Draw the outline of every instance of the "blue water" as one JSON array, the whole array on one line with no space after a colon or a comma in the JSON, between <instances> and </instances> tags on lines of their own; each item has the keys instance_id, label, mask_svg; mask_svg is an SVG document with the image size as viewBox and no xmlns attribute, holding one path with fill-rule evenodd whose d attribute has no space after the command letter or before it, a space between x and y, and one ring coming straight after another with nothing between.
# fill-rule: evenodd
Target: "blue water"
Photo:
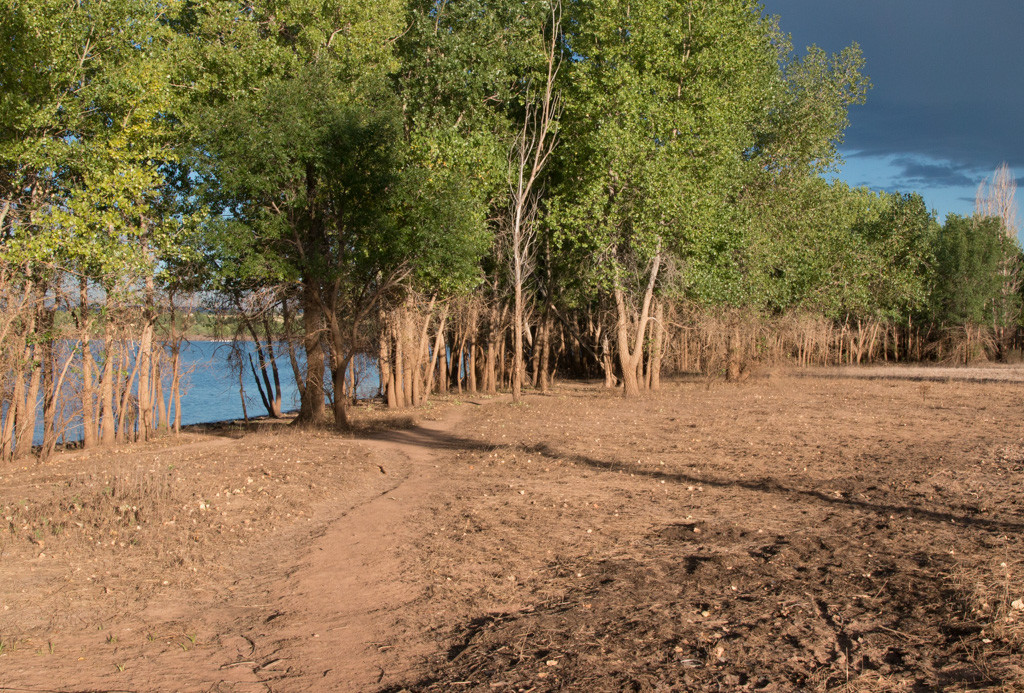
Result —
<instances>
[{"instance_id":1,"label":"blue water","mask_svg":"<svg viewBox=\"0 0 1024 693\"><path fill-rule=\"evenodd\" d=\"M242 399L239 392L239 380L237 366L230 365L229 358L232 348L230 343L206 341L192 341L181 345L181 421L183 425L238 419L243 417ZM244 371L242 380L246 412L250 418L268 415L247 360L250 353L259 368L253 343L245 342L239 345L243 352ZM277 349L275 344L275 352L281 383L282 411L287 412L299 409L299 396L286 348ZM364 355L356 358L357 398L367 399L378 395L380 381L376 360ZM72 441L81 439L81 422L72 418L64 439ZM42 412L40 407L33 443L38 444L42 442ZM169 397L170 373L164 375L164 401ZM72 401L65 403L65 411L70 413L79 403ZM329 374L325 374L325 383L330 384ZM74 389L71 383L66 391L70 393ZM300 361L300 368L304 369L304 362Z\"/></svg>"},{"instance_id":2,"label":"blue water","mask_svg":"<svg viewBox=\"0 0 1024 693\"><path fill-rule=\"evenodd\" d=\"M231 344L196 340L183 347L181 352L183 377L182 400L182 425L242 418L243 414L237 372L228 363ZM241 343L245 357L243 382L247 412L250 417L267 415L248 361L248 355L252 354L259 373L255 347L249 342ZM300 403L291 365L285 349L274 347L282 389L282 410L286 412L298 410ZM357 398L367 399L378 395L380 381L376 361L365 356L356 358L357 384ZM330 384L329 374L325 374L325 383ZM304 370L305 364L300 359L300 368Z\"/></svg>"}]
</instances>

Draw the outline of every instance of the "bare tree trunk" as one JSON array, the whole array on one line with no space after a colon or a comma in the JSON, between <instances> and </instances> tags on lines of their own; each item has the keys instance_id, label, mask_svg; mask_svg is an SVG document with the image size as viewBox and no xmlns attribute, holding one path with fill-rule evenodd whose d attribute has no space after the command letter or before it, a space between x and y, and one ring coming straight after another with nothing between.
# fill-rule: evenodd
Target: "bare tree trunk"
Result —
<instances>
[{"instance_id":1,"label":"bare tree trunk","mask_svg":"<svg viewBox=\"0 0 1024 693\"><path fill-rule=\"evenodd\" d=\"M297 357L294 340L294 332L291 312L289 306L289 300L286 296L281 302L282 312L283 326L290 363L296 387L300 394L300 399L304 392L305 382L300 369Z\"/></svg>"},{"instance_id":2,"label":"bare tree trunk","mask_svg":"<svg viewBox=\"0 0 1024 693\"><path fill-rule=\"evenodd\" d=\"M91 350L91 336L92 322L90 315L88 296L88 284L86 278L82 276L79 287L79 337L82 355L81 376L81 411L83 426L83 449L90 449L96 446L98 430L93 399L94 395L94 384L93 380L94 362Z\"/></svg>"},{"instance_id":3,"label":"bare tree trunk","mask_svg":"<svg viewBox=\"0 0 1024 693\"><path fill-rule=\"evenodd\" d=\"M477 372L477 339L479 332L479 309L475 301L470 312L470 321L468 329L469 343L468 347L469 351L469 362L467 371L469 392L475 394L478 392Z\"/></svg>"},{"instance_id":4,"label":"bare tree trunk","mask_svg":"<svg viewBox=\"0 0 1024 693\"><path fill-rule=\"evenodd\" d=\"M332 379L333 404L333 424L335 429L344 431L350 429L350 424L347 411L347 399L345 395L347 371L352 357L352 343L346 340L346 335L339 320L337 307L333 300L327 304L324 311L326 320L327 336L329 341L330 367ZM337 295L336 287L332 292L332 297Z\"/></svg>"},{"instance_id":5,"label":"bare tree trunk","mask_svg":"<svg viewBox=\"0 0 1024 693\"><path fill-rule=\"evenodd\" d=\"M145 281L145 290L142 330L137 358L139 363L139 386L137 395L139 436L142 441L150 440L154 431L153 410L152 406L153 392L153 385L151 380L154 336L155 314L155 285L152 273L148 272Z\"/></svg>"},{"instance_id":6,"label":"bare tree trunk","mask_svg":"<svg viewBox=\"0 0 1024 693\"><path fill-rule=\"evenodd\" d=\"M537 370L539 377L539 387L541 392L545 393L549 391L551 384L551 380L549 375L551 347L551 335L553 327L553 316L549 310L545 312L538 337L539 357L539 362Z\"/></svg>"},{"instance_id":7,"label":"bare tree trunk","mask_svg":"<svg viewBox=\"0 0 1024 693\"><path fill-rule=\"evenodd\" d=\"M522 395L522 389L523 373L525 368L523 350L523 322L524 318L522 281L524 281L524 277L516 277L514 289L514 308L513 329L512 396L514 402L520 402Z\"/></svg>"},{"instance_id":8,"label":"bare tree trunk","mask_svg":"<svg viewBox=\"0 0 1024 693\"><path fill-rule=\"evenodd\" d=\"M379 313L380 328L379 333L378 366L378 371L380 378L379 394L386 401L389 408L394 408L393 399L392 376L391 347L391 334L386 311L382 310Z\"/></svg>"},{"instance_id":9,"label":"bare tree trunk","mask_svg":"<svg viewBox=\"0 0 1024 693\"><path fill-rule=\"evenodd\" d=\"M488 333L486 343L486 352L484 364L484 391L490 394L497 392L497 341L499 337L498 316L498 311L496 306L492 306L488 329Z\"/></svg>"},{"instance_id":10,"label":"bare tree trunk","mask_svg":"<svg viewBox=\"0 0 1024 693\"><path fill-rule=\"evenodd\" d=\"M434 373L439 360L440 351L444 345L444 334L446 327L449 306L445 305L439 318L439 324L435 336L433 347L427 372L427 379L423 398L424 402L433 389Z\"/></svg>"},{"instance_id":11,"label":"bare tree trunk","mask_svg":"<svg viewBox=\"0 0 1024 693\"><path fill-rule=\"evenodd\" d=\"M119 351L120 363L117 374L126 373L123 382L118 376L118 387L115 393L118 404L116 411L116 442L125 442L134 437L134 425L129 436L128 416L133 411L130 406L132 398L132 390L139 370L140 360L137 354L129 371L128 367L131 357L129 348L125 344Z\"/></svg>"},{"instance_id":12,"label":"bare tree trunk","mask_svg":"<svg viewBox=\"0 0 1024 693\"><path fill-rule=\"evenodd\" d=\"M16 440L15 439L16 423L19 413L20 401L23 395L24 387L23 373L18 369L12 368L12 374L15 379L12 389L12 395L6 411L4 413L3 424L0 428L0 461L8 461L13 459Z\"/></svg>"},{"instance_id":13,"label":"bare tree trunk","mask_svg":"<svg viewBox=\"0 0 1024 693\"><path fill-rule=\"evenodd\" d=\"M244 367L241 362L241 356L239 353L238 383L239 387L239 394L243 415L243 419L246 425L248 425L249 421L247 410L247 406L244 391L244 383L243 379Z\"/></svg>"},{"instance_id":14,"label":"bare tree trunk","mask_svg":"<svg viewBox=\"0 0 1024 693\"><path fill-rule=\"evenodd\" d=\"M728 338L727 347L727 380L734 383L740 379L742 350L740 331L740 327L738 322L734 322Z\"/></svg>"},{"instance_id":15,"label":"bare tree trunk","mask_svg":"<svg viewBox=\"0 0 1024 693\"><path fill-rule=\"evenodd\" d=\"M610 389L615 388L618 384L615 372L614 360L608 336L604 335L601 341L602 365L604 376L604 387Z\"/></svg>"},{"instance_id":16,"label":"bare tree trunk","mask_svg":"<svg viewBox=\"0 0 1024 693\"><path fill-rule=\"evenodd\" d=\"M171 367L171 390L170 395L171 409L173 413L172 424L172 430L175 435L180 434L181 430L181 350L180 339L172 346Z\"/></svg>"},{"instance_id":17,"label":"bare tree trunk","mask_svg":"<svg viewBox=\"0 0 1024 693\"><path fill-rule=\"evenodd\" d=\"M463 392L463 381L464 377L467 373L466 357L467 339L468 334L464 331L461 337L458 352L457 371L455 376L457 391L460 396Z\"/></svg>"},{"instance_id":18,"label":"bare tree trunk","mask_svg":"<svg viewBox=\"0 0 1024 693\"><path fill-rule=\"evenodd\" d=\"M27 457L32 452L41 383L43 364L41 360L40 345L27 346L25 351L26 357L25 363L30 367L29 383L24 399L24 403L20 408L23 415L17 419L16 442L14 454L15 458ZM34 317L31 324L35 325L36 321Z\"/></svg>"},{"instance_id":19,"label":"bare tree trunk","mask_svg":"<svg viewBox=\"0 0 1024 693\"><path fill-rule=\"evenodd\" d=\"M157 430L162 433L170 433L170 423L166 403L163 397L163 387L162 358L154 359L154 400L157 405Z\"/></svg>"},{"instance_id":20,"label":"bare tree trunk","mask_svg":"<svg viewBox=\"0 0 1024 693\"><path fill-rule=\"evenodd\" d=\"M55 317L55 307L44 307L42 311L39 322L42 334L46 335L41 344L41 356L40 363L42 371L43 401L43 435L40 459L47 459L55 448L57 434L55 427L56 408L58 399L58 386L55 341L51 333Z\"/></svg>"},{"instance_id":21,"label":"bare tree trunk","mask_svg":"<svg viewBox=\"0 0 1024 693\"><path fill-rule=\"evenodd\" d=\"M442 334L442 340L441 345L442 353L438 373L438 392L441 394L447 394L451 384L451 377L453 369L454 355L452 349L448 346L446 335ZM454 347L455 340L453 334L452 347Z\"/></svg>"},{"instance_id":22,"label":"bare tree trunk","mask_svg":"<svg viewBox=\"0 0 1024 693\"><path fill-rule=\"evenodd\" d=\"M114 395L114 370L115 352L111 308L108 300L108 314L105 319L103 342L103 368L99 387L100 393L100 441L103 446L112 445L116 440L116 417L113 405Z\"/></svg>"},{"instance_id":23,"label":"bare tree trunk","mask_svg":"<svg viewBox=\"0 0 1024 693\"><path fill-rule=\"evenodd\" d=\"M628 398L639 396L640 390L640 382L637 376L638 366L643 355L643 344L647 327L654 290L661 263L660 243L652 261L649 276L649 281L644 295L641 309L636 324L632 348L630 344L630 316L626 304L624 292L620 285L616 285L613 291L617 312L617 344L623 377L623 395Z\"/></svg>"},{"instance_id":24,"label":"bare tree trunk","mask_svg":"<svg viewBox=\"0 0 1024 693\"><path fill-rule=\"evenodd\" d=\"M418 337L415 355L415 361L412 374L413 378L412 383L413 387L411 400L414 406L424 405L430 390L426 385L432 370L431 368L424 369L424 364L429 358L429 328L433 315L433 311L436 301L436 297L432 297L428 305Z\"/></svg>"},{"instance_id":25,"label":"bare tree trunk","mask_svg":"<svg viewBox=\"0 0 1024 693\"><path fill-rule=\"evenodd\" d=\"M658 301L655 310L654 337L650 356L648 371L649 377L648 388L652 390L659 390L661 386L662 355L664 342L665 322L665 306L664 301Z\"/></svg>"},{"instance_id":26,"label":"bare tree trunk","mask_svg":"<svg viewBox=\"0 0 1024 693\"><path fill-rule=\"evenodd\" d=\"M333 400L334 420L334 425L337 430L347 430L350 426L349 419L347 413L347 399L344 394L345 390L345 382L348 364L343 355L339 354L332 360L332 371L334 396Z\"/></svg>"},{"instance_id":27,"label":"bare tree trunk","mask_svg":"<svg viewBox=\"0 0 1024 693\"><path fill-rule=\"evenodd\" d=\"M498 366L499 382L498 389L502 389L511 385L511 372L507 365L506 361L508 354L507 343L507 335L505 330L502 330L499 337L498 356Z\"/></svg>"},{"instance_id":28,"label":"bare tree trunk","mask_svg":"<svg viewBox=\"0 0 1024 693\"><path fill-rule=\"evenodd\" d=\"M560 114L560 96L555 88L561 63L560 32L562 11L561 4L557 0L551 4L551 31L546 53L547 63L546 81L539 99L532 97L528 83L525 96L525 116L510 157L513 171L511 222L510 234L512 261L513 295L512 395L514 403L520 401L524 374L523 332L524 322L524 286L528 275L532 274L535 251L535 221L540 197L538 181L558 141L554 125Z\"/></svg>"},{"instance_id":29,"label":"bare tree trunk","mask_svg":"<svg viewBox=\"0 0 1024 693\"><path fill-rule=\"evenodd\" d=\"M394 315L393 330L395 349L394 390L396 406L401 409L409 405L409 401L406 386L408 377L406 372L407 368L405 362L405 317L403 310Z\"/></svg>"},{"instance_id":30,"label":"bare tree trunk","mask_svg":"<svg viewBox=\"0 0 1024 693\"><path fill-rule=\"evenodd\" d=\"M273 380L273 411L272 416L275 418L280 418L282 414L282 391L280 374L277 362L277 356L274 348L273 333L269 317L265 314L262 320L266 342L266 351Z\"/></svg>"},{"instance_id":31,"label":"bare tree trunk","mask_svg":"<svg viewBox=\"0 0 1024 693\"><path fill-rule=\"evenodd\" d=\"M170 390L168 397L168 427L176 435L180 433L181 427L181 346L183 338L183 330L179 332L178 323L178 311L174 299L174 293L169 293L169 308L170 312L169 323L170 371L171 371Z\"/></svg>"}]
</instances>

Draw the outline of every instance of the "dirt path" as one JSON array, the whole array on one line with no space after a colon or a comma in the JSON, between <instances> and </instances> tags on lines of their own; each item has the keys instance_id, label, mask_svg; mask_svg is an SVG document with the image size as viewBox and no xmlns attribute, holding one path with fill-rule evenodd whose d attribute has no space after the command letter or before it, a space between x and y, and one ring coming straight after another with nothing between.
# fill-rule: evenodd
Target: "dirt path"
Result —
<instances>
[{"instance_id":1,"label":"dirt path","mask_svg":"<svg viewBox=\"0 0 1024 693\"><path fill-rule=\"evenodd\" d=\"M395 633L399 613L422 598L422 585L403 573L405 555L418 539L419 527L411 520L436 503L447 482L437 463L438 451L452 447L449 436L465 413L457 408L440 420L426 421L410 429L390 432L360 442L374 454L392 485L382 493L357 506L323 529L323 534L308 548L308 557L269 586L265 598L272 613L261 626L248 635L255 644L255 659L261 662L261 672L275 691L295 690L367 691L381 684L385 679L408 675L411 662L424 660L433 649L418 633Z\"/></svg>"},{"instance_id":2,"label":"dirt path","mask_svg":"<svg viewBox=\"0 0 1024 693\"><path fill-rule=\"evenodd\" d=\"M415 427L354 439L281 430L243 438L192 436L180 442L137 447L128 452L70 453L48 467L23 467L0 477L5 512L22 513L25 524L10 515L11 534L28 538L0 542L0 690L101 690L362 691L408 673L409 662L423 662L431 647L418 634L404 633L396 644L396 615L422 596L422 585L403 573L404 556L419 530L410 520L435 502L444 485L437 459L450 444L448 436L467 412L465 405L440 409ZM53 537L47 529L62 511L70 516ZM126 533L142 538L119 542ZM166 468L166 479L151 480Z\"/></svg>"}]
</instances>

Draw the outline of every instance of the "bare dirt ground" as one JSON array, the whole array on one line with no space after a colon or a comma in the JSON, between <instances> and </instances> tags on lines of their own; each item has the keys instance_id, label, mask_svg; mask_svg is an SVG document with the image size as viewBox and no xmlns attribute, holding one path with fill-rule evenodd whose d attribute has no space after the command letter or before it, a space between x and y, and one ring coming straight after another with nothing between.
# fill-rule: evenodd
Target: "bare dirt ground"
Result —
<instances>
[{"instance_id":1,"label":"bare dirt ground","mask_svg":"<svg viewBox=\"0 0 1024 693\"><path fill-rule=\"evenodd\" d=\"M1016 382L899 379L891 372L886 379L776 376L738 385L693 381L669 383L661 392L630 403L596 386L569 384L515 406L504 398L451 399L415 413L416 424L366 410L358 415L371 434L352 437L266 425L259 433L220 428L114 451L65 453L49 464L0 468L0 691L198 690L215 691L661 691L901 691L1024 690L1024 390Z\"/></svg>"}]
</instances>

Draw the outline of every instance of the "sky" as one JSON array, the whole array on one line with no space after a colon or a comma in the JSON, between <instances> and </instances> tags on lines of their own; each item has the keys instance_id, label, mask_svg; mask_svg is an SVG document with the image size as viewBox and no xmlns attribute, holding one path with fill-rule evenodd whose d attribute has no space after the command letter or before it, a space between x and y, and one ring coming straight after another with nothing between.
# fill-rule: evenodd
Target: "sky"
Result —
<instances>
[{"instance_id":1,"label":"sky","mask_svg":"<svg viewBox=\"0 0 1024 693\"><path fill-rule=\"evenodd\" d=\"M866 104L850 108L850 124L841 152L845 161L837 177L851 184L879 190L920 193L942 221L948 213L972 214L978 184L1005 161L1024 186L1024 9L1024 0L762 0L766 13L779 16L781 29L791 35L798 56L812 43L832 53L856 42L861 46L872 85ZM1018 208L1024 204L1024 190L1017 194ZM1024 213L1018 213L1018 228L1024 228Z\"/></svg>"}]
</instances>

